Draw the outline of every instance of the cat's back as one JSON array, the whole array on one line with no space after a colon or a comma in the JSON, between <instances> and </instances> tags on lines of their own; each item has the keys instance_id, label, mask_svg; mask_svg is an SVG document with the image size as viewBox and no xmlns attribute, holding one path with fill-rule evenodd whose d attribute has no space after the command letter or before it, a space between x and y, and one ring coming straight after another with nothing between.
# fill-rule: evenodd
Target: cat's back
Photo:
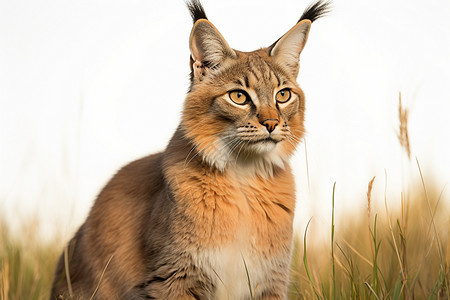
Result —
<instances>
[{"instance_id":1,"label":"cat's back","mask_svg":"<svg viewBox=\"0 0 450 300\"><path fill-rule=\"evenodd\" d=\"M150 229L154 231L155 227L150 224L149 220L159 227L164 226L164 222L160 222L149 216L169 214L170 206L162 203L167 200L163 196L165 187L161 164L163 153L158 153L134 161L120 169L106 185L98 196L86 220L68 246L68 252L70 264L69 269L74 294L91 296L98 280L102 275L102 270L106 270L102 278L100 287L95 293L101 298L106 298L110 295L122 295L141 282L145 274L145 237ZM66 277L66 272L64 264L64 257L61 257L56 273L53 292L55 296L65 289ZM122 292L117 290L120 285ZM167 218L157 218L163 221ZM157 229L162 232L165 229Z\"/></svg>"},{"instance_id":2,"label":"cat's back","mask_svg":"<svg viewBox=\"0 0 450 300\"><path fill-rule=\"evenodd\" d=\"M107 184L100 193L93 207L98 206L110 205L112 204L127 207L127 201L133 201L137 204L143 202L148 205L150 197L163 187L162 161L163 157L163 153L156 153L131 162L120 169ZM122 207L116 207L119 209Z\"/></svg>"},{"instance_id":3,"label":"cat's back","mask_svg":"<svg viewBox=\"0 0 450 300\"><path fill-rule=\"evenodd\" d=\"M86 221L86 226L98 233L91 238L97 238L99 231L102 236L102 243L107 245L110 244L115 247L119 244L118 241L122 244L133 237L129 242L135 245L141 243L146 233L143 228L149 227L148 217L156 214L161 215L170 212L164 212L164 207L170 206L163 203L167 201L166 194L166 186L164 179L162 168L163 153L158 153L137 160L130 163L119 170L103 189L99 195ZM107 253L117 252L112 250Z\"/></svg>"}]
</instances>

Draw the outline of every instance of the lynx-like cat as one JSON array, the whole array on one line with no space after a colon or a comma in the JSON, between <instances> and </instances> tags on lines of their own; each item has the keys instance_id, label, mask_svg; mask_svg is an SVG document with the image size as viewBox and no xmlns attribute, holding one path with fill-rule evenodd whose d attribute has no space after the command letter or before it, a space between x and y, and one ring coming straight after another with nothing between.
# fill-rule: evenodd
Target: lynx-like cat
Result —
<instances>
[{"instance_id":1,"label":"lynx-like cat","mask_svg":"<svg viewBox=\"0 0 450 300\"><path fill-rule=\"evenodd\" d=\"M304 94L296 82L299 69L299 56L306 42L311 24L328 10L328 3L319 1L307 8L296 25L271 46L251 52L242 52L231 48L216 28L207 19L199 0L193 0L188 4L194 23L189 42L191 54L191 86L186 98L180 124L164 152L154 154L131 163L120 170L100 193L87 219L70 242L58 265L50 299L193 299L251 299L286 299L292 246L293 221L295 206L295 186L288 160L304 133Z\"/></svg>"}]
</instances>

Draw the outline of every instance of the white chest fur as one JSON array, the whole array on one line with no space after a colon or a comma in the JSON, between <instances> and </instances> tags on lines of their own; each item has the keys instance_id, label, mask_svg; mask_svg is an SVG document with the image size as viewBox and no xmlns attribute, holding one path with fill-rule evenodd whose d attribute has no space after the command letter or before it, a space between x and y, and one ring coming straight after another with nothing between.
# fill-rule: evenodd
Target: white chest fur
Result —
<instances>
[{"instance_id":1,"label":"white chest fur","mask_svg":"<svg viewBox=\"0 0 450 300\"><path fill-rule=\"evenodd\" d=\"M213 299L222 300L229 300L248 299L263 286L268 274L270 263L266 260L237 247L228 246L224 248L215 250L200 254L198 258L202 260L201 264L215 283L215 294Z\"/></svg>"},{"instance_id":2,"label":"white chest fur","mask_svg":"<svg viewBox=\"0 0 450 300\"><path fill-rule=\"evenodd\" d=\"M281 257L265 257L255 251L252 245L252 241L240 239L240 241L224 247L212 250L208 250L198 254L196 258L197 262L215 283L215 292L212 299L221 300L231 300L250 299L263 292L269 288L270 280L275 273L280 273L280 266L288 264L289 258L285 256Z\"/></svg>"}]
</instances>

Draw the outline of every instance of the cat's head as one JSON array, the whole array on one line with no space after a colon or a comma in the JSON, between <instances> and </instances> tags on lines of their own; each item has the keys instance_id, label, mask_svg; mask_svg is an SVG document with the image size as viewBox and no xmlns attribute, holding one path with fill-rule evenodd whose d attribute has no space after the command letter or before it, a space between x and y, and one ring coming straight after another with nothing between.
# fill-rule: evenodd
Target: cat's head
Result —
<instances>
[{"instance_id":1,"label":"cat's head","mask_svg":"<svg viewBox=\"0 0 450 300\"><path fill-rule=\"evenodd\" d=\"M231 48L221 34L207 18L202 6L198 0L194 0L188 4L194 23L190 36L191 66L191 86L185 102L182 120L182 126L188 139L192 141L193 150L190 155L199 155L209 164L223 171L230 166L243 166L249 169L255 169L257 173L271 173L274 166L283 168L286 160L294 151L304 134L303 128L305 104L304 95L296 81L299 70L299 56L306 43L312 22L328 11L328 3L319 1L307 8L296 25L269 47L249 52L242 52Z\"/></svg>"}]
</instances>

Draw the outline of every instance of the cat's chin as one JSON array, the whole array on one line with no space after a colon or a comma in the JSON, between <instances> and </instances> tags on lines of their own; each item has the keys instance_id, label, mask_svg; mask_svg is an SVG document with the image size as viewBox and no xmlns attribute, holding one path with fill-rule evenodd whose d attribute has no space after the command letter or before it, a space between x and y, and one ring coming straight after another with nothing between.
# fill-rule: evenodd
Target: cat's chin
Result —
<instances>
[{"instance_id":1,"label":"cat's chin","mask_svg":"<svg viewBox=\"0 0 450 300\"><path fill-rule=\"evenodd\" d=\"M233 165L240 174L246 176L250 175L251 176L272 177L274 173L274 168L279 168L284 169L287 157L281 154L278 143L267 141L265 142L249 145L250 147L246 149L246 153L244 153L235 161Z\"/></svg>"},{"instance_id":2,"label":"cat's chin","mask_svg":"<svg viewBox=\"0 0 450 300\"><path fill-rule=\"evenodd\" d=\"M272 151L276 148L278 142L272 139L265 139L254 143L252 143L246 146L246 151L248 152L252 152L261 155L263 155Z\"/></svg>"}]
</instances>

